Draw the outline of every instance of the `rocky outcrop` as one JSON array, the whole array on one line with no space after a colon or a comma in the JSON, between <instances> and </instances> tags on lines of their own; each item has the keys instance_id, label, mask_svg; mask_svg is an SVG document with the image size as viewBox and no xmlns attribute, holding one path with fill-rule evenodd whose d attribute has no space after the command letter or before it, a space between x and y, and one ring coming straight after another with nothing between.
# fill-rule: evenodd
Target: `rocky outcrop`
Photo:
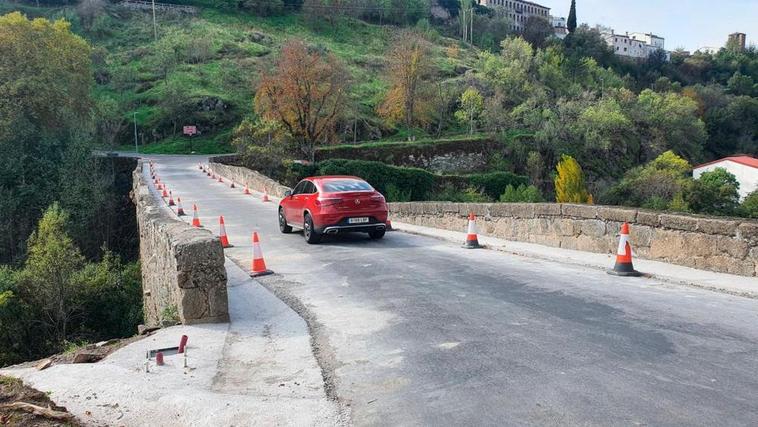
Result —
<instances>
[{"instance_id":1,"label":"rocky outcrop","mask_svg":"<svg viewBox=\"0 0 758 427\"><path fill-rule=\"evenodd\" d=\"M282 198L285 196L285 191L290 190L290 188L283 185L258 172L242 167L219 163L222 161L226 161L224 157L210 158L209 166L212 171L225 177L243 186L246 185L252 190L262 192L266 191L270 197Z\"/></svg>"},{"instance_id":2,"label":"rocky outcrop","mask_svg":"<svg viewBox=\"0 0 758 427\"><path fill-rule=\"evenodd\" d=\"M391 218L395 221L457 231L465 230L468 212L473 212L480 218L479 227L483 234L509 240L528 242L563 248L600 253L616 253L618 242L617 234L623 221L631 225L631 240L636 256L701 269L747 276L758 276L758 221L753 220L709 217L655 212L635 209L587 205L555 204L523 204L515 203L477 204L438 202L390 203Z\"/></svg>"},{"instance_id":3,"label":"rocky outcrop","mask_svg":"<svg viewBox=\"0 0 758 427\"><path fill-rule=\"evenodd\" d=\"M227 282L223 250L219 239L207 230L194 228L176 218L150 189L145 179L141 161L133 173L133 188L132 197L136 206L140 237L140 254L142 274L145 323L150 326L177 321L185 324L223 322L229 322L227 291Z\"/></svg>"}]
</instances>

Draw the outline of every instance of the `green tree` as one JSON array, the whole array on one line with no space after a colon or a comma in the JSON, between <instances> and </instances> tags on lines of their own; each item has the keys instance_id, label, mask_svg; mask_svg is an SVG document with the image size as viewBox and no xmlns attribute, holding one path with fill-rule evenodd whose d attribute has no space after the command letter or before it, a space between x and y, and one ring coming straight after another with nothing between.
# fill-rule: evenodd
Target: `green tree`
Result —
<instances>
[{"instance_id":1,"label":"green tree","mask_svg":"<svg viewBox=\"0 0 758 427\"><path fill-rule=\"evenodd\" d=\"M746 217L751 218L758 218L758 190L757 190L750 193L743 201L740 207L741 214Z\"/></svg>"},{"instance_id":2,"label":"green tree","mask_svg":"<svg viewBox=\"0 0 758 427\"><path fill-rule=\"evenodd\" d=\"M694 212L719 215L730 215L736 212L739 202L739 183L734 175L722 168L717 168L712 171L704 172L699 178L695 180L687 196L687 201Z\"/></svg>"},{"instance_id":3,"label":"green tree","mask_svg":"<svg viewBox=\"0 0 758 427\"><path fill-rule=\"evenodd\" d=\"M593 204L593 199L586 188L584 174L580 165L573 157L566 155L562 155L560 161L556 166L557 174L555 180L556 202L561 203L582 203Z\"/></svg>"},{"instance_id":4,"label":"green tree","mask_svg":"<svg viewBox=\"0 0 758 427\"><path fill-rule=\"evenodd\" d=\"M526 186L522 184L515 188L513 185L508 185L506 189L499 199L500 202L505 202L512 203L516 202L529 203L539 203L544 201L538 188L532 185Z\"/></svg>"},{"instance_id":5,"label":"green tree","mask_svg":"<svg viewBox=\"0 0 758 427\"><path fill-rule=\"evenodd\" d=\"M577 27L576 1L572 0L571 3L570 10L567 22L567 28L570 33L574 33Z\"/></svg>"},{"instance_id":6,"label":"green tree","mask_svg":"<svg viewBox=\"0 0 758 427\"><path fill-rule=\"evenodd\" d=\"M744 75L737 71L733 75L727 82L727 87L730 93L737 95L741 95L750 96L755 93L755 83L753 77L749 75Z\"/></svg>"},{"instance_id":7,"label":"green tree","mask_svg":"<svg viewBox=\"0 0 758 427\"><path fill-rule=\"evenodd\" d=\"M0 176L0 246L0 261L20 260L25 252L24 244L38 217L57 196L57 187L64 167L62 159L69 145L84 140L91 129L93 76L90 57L91 49L85 41L71 32L69 23L62 20L52 21L40 18L31 21L18 12L0 16L0 121L0 156L5 161Z\"/></svg>"},{"instance_id":8,"label":"green tree","mask_svg":"<svg viewBox=\"0 0 758 427\"><path fill-rule=\"evenodd\" d=\"M65 229L68 216L57 204L53 204L45 213L40 221L37 229L29 238L28 257L19 279L20 294L43 314L40 319L49 333L59 344L66 341L69 336L69 325L80 310L79 300L80 288L74 279L77 272L84 266L85 260Z\"/></svg>"},{"instance_id":9,"label":"green tree","mask_svg":"<svg viewBox=\"0 0 758 427\"><path fill-rule=\"evenodd\" d=\"M683 196L691 184L691 164L670 150L663 153L646 165L633 168L625 173L624 177L603 196L604 202L629 206L686 211L688 207Z\"/></svg>"},{"instance_id":10,"label":"green tree","mask_svg":"<svg viewBox=\"0 0 758 427\"><path fill-rule=\"evenodd\" d=\"M470 87L463 92L460 98L460 104L461 108L455 113L456 118L462 123L467 124L469 128L469 134L473 134L476 128L476 123L483 110L484 99L480 93L476 88Z\"/></svg>"},{"instance_id":11,"label":"green tree","mask_svg":"<svg viewBox=\"0 0 758 427\"><path fill-rule=\"evenodd\" d=\"M553 36L554 30L551 24L544 18L537 16L530 16L524 24L524 28L522 32L522 37L536 48L540 48L544 47L548 39Z\"/></svg>"}]
</instances>

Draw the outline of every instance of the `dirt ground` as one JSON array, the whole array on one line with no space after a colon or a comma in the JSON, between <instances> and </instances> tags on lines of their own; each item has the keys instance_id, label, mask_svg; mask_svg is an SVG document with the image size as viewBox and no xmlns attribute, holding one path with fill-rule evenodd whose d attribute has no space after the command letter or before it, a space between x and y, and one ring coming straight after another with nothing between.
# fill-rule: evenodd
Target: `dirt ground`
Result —
<instances>
[{"instance_id":1,"label":"dirt ground","mask_svg":"<svg viewBox=\"0 0 758 427\"><path fill-rule=\"evenodd\" d=\"M53 410L54 411L67 413L66 408L55 405L46 394L23 384L21 380L9 377L0 376L0 426L38 427L69 426L74 427L82 425L72 416L67 420L58 420L42 415L37 415L21 409L14 409L4 408L4 405L20 402L26 403Z\"/></svg>"}]
</instances>

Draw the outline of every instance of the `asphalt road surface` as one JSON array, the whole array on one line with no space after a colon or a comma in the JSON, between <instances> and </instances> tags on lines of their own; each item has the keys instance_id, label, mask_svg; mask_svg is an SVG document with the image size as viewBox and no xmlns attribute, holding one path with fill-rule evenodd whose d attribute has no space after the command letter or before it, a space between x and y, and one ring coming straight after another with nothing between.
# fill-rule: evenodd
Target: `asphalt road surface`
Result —
<instances>
[{"instance_id":1,"label":"asphalt road surface","mask_svg":"<svg viewBox=\"0 0 758 427\"><path fill-rule=\"evenodd\" d=\"M205 177L197 168L198 157L155 157L159 174L190 211L193 202L198 204L203 225L217 233L218 215L224 215L232 247L226 255L248 270L252 255L250 233L259 231L267 266L278 274L259 279L310 322L316 354L332 394L351 409L354 424L364 425L758 425L758 300L665 284L646 278L618 278L596 270L481 250L468 250L434 239L395 232L376 242L363 235L329 237L319 246L306 245L301 234L279 234L274 203L267 203Z\"/></svg>"}]
</instances>

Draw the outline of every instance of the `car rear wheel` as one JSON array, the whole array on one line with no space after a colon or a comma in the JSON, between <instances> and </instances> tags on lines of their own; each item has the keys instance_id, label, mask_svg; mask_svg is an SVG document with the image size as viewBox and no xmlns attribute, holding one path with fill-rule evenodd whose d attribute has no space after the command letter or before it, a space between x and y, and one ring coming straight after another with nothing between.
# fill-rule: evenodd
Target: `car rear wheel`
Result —
<instances>
[{"instance_id":1,"label":"car rear wheel","mask_svg":"<svg viewBox=\"0 0 758 427\"><path fill-rule=\"evenodd\" d=\"M279 218L279 224L280 232L283 233L291 233L292 231L292 227L290 227L287 223L287 221L283 211L280 207L278 216Z\"/></svg>"},{"instance_id":2,"label":"car rear wheel","mask_svg":"<svg viewBox=\"0 0 758 427\"><path fill-rule=\"evenodd\" d=\"M320 242L321 238L321 234L315 231L313 222L311 217L309 214L305 214L304 219L304 224L303 231L304 237L307 243L312 244L316 244Z\"/></svg>"},{"instance_id":3,"label":"car rear wheel","mask_svg":"<svg viewBox=\"0 0 758 427\"><path fill-rule=\"evenodd\" d=\"M383 229L381 230L374 230L369 232L369 237L374 240L382 239L384 236L386 231Z\"/></svg>"}]
</instances>

